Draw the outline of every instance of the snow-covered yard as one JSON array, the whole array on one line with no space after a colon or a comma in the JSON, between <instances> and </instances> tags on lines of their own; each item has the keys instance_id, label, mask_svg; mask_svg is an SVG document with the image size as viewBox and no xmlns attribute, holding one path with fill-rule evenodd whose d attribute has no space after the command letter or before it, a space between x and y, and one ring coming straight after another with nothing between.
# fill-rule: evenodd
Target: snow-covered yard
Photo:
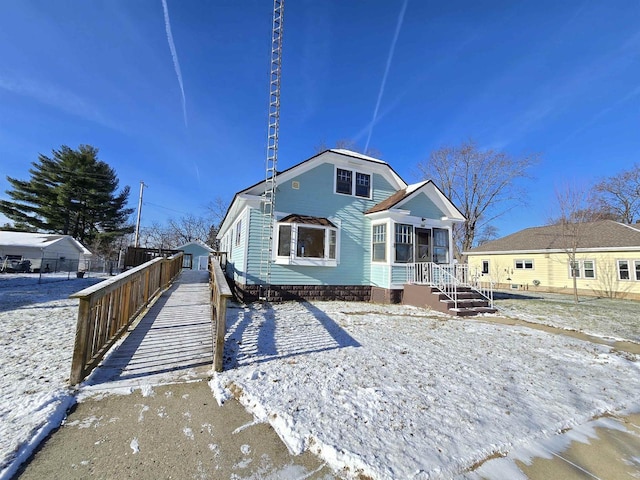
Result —
<instances>
[{"instance_id":1,"label":"snow-covered yard","mask_svg":"<svg viewBox=\"0 0 640 480\"><path fill-rule=\"evenodd\" d=\"M258 418L270 421L294 452L307 448L321 455L330 465L378 478L446 478L461 474L494 454L509 452L554 435L557 431L583 424L604 412L640 411L640 369L637 356L614 352L607 347L524 328L458 319L416 308L341 302L285 303L269 307L231 305L228 311L227 370L210 382L218 398L229 385ZM36 284L37 278L0 276L0 282L0 479L5 478L18 448L25 457L36 443L60 423L68 406L74 401L67 387L78 304L67 296L99 280L94 278ZM536 309L552 308L542 302L539 307L508 306L509 315L546 317L553 326L583 330L598 335L638 341L638 328L633 325L634 314L601 309L599 316L593 307L581 316L571 303L560 304L550 313L536 314Z\"/></svg>"},{"instance_id":2,"label":"snow-covered yard","mask_svg":"<svg viewBox=\"0 0 640 480\"><path fill-rule=\"evenodd\" d=\"M75 279L67 280L67 275L55 277L51 275L45 277L43 283L38 283L38 275L22 275L2 274L0 278L0 413L0 479L18 448L38 441L59 424L73 399L66 385L70 370L77 316L77 300L67 298L73 293L98 282L102 278Z\"/></svg>"},{"instance_id":3,"label":"snow-covered yard","mask_svg":"<svg viewBox=\"0 0 640 480\"><path fill-rule=\"evenodd\" d=\"M521 327L506 326L458 319L410 307L337 302L283 303L270 308L258 305L229 309L226 371L216 376L211 386L221 400L231 390L258 417L271 423L294 453L308 448L326 460L332 467L381 479L410 478L448 478L465 474L486 460L543 440L563 430L584 424L605 413L640 410L640 368L634 355L614 353L607 347Z\"/></svg>"},{"instance_id":4,"label":"snow-covered yard","mask_svg":"<svg viewBox=\"0 0 640 480\"><path fill-rule=\"evenodd\" d=\"M527 292L523 294L509 295L503 295L495 302L500 311L501 315L528 321L581 332L590 335L615 340L624 340L640 343L640 303L636 301L593 297L581 297L578 304L574 303L572 296L558 294Z\"/></svg>"}]
</instances>

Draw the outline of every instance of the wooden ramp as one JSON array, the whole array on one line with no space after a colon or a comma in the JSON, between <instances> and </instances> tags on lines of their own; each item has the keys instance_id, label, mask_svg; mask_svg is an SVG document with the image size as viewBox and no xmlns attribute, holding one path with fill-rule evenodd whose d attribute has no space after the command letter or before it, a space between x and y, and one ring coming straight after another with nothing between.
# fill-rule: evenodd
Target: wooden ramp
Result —
<instances>
[{"instance_id":1,"label":"wooden ramp","mask_svg":"<svg viewBox=\"0 0 640 480\"><path fill-rule=\"evenodd\" d=\"M211 320L210 294L207 271L183 270L177 281L156 301L145 315L85 382L84 389L92 390L134 388L206 378L211 373L213 358L213 344Z\"/></svg>"}]
</instances>

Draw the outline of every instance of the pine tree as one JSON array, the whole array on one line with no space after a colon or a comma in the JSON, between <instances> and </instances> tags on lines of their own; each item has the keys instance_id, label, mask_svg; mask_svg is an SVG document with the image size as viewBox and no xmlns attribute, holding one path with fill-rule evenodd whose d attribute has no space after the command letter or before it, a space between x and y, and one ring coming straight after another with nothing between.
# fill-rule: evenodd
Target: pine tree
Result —
<instances>
[{"instance_id":1,"label":"pine tree","mask_svg":"<svg viewBox=\"0 0 640 480\"><path fill-rule=\"evenodd\" d=\"M0 211L16 224L30 227L46 232L70 235L88 245L99 237L111 238L132 231L131 225L127 225L127 219L134 209L126 208L126 204L130 190L127 185L118 193L119 182L114 170L108 164L97 159L98 149L88 145L80 145L76 151L64 145L58 150L53 150L51 158L40 154L37 162L33 162L30 171L31 179L26 181L10 177L6 177L13 189L6 192L13 201L0 200Z\"/></svg>"}]
</instances>

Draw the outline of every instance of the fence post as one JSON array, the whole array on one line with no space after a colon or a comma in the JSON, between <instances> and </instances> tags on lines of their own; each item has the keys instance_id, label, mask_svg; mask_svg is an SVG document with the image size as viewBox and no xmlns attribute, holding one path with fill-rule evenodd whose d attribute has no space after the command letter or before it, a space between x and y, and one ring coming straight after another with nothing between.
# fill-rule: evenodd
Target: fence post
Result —
<instances>
[{"instance_id":1,"label":"fence post","mask_svg":"<svg viewBox=\"0 0 640 480\"><path fill-rule=\"evenodd\" d=\"M84 377L84 369L86 362L86 357L88 345L87 336L90 318L90 299L85 298L81 298L79 302L79 306L75 341L70 378L70 384L74 385L80 382Z\"/></svg>"}]
</instances>

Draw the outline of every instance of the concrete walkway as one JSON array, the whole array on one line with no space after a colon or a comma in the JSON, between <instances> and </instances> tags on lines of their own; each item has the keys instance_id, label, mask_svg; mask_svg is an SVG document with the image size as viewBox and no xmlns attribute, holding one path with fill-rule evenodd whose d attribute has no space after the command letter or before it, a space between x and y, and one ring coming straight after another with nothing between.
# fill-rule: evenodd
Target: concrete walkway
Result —
<instances>
[{"instance_id":1,"label":"concrete walkway","mask_svg":"<svg viewBox=\"0 0 640 480\"><path fill-rule=\"evenodd\" d=\"M79 401L62 426L44 442L14 478L25 479L122 479L166 479L173 478L218 479L222 478L323 479L335 478L329 469L312 453L293 457L269 425L256 422L236 400L229 400L222 407L218 406L208 385L212 362L212 334L207 271L184 271L178 281L156 301L127 337L83 385L78 395Z\"/></svg>"}]
</instances>

